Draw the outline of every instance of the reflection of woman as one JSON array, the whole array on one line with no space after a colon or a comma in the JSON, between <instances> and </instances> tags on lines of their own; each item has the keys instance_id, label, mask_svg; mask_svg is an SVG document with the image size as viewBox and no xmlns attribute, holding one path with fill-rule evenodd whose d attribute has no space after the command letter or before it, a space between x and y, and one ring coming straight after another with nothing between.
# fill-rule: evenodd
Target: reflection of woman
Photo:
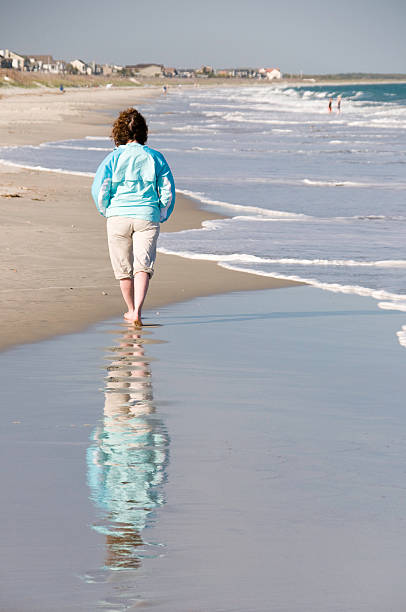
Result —
<instances>
[{"instance_id":1,"label":"reflection of woman","mask_svg":"<svg viewBox=\"0 0 406 612\"><path fill-rule=\"evenodd\" d=\"M164 503L162 486L166 478L165 472L168 460L168 436L163 424L155 415L149 364L145 356L141 334L133 331L125 331L125 340L120 346L124 350L108 369L110 374L105 392L104 420L102 424L92 433L93 444L88 451L88 479L92 499L102 511L104 520L94 528L106 535L107 551L106 566L115 569L139 566L140 562L135 553L135 549L142 544L141 531L148 526L151 512Z\"/></svg>"}]
</instances>

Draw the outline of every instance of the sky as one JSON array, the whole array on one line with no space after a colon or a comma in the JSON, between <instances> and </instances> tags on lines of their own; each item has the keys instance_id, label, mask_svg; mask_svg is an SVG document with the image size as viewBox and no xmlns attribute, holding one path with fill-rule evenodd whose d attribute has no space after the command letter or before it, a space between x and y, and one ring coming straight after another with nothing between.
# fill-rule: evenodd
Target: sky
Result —
<instances>
[{"instance_id":1,"label":"sky","mask_svg":"<svg viewBox=\"0 0 406 612\"><path fill-rule=\"evenodd\" d=\"M57 0L37 2L30 0L0 0L0 49L7 48L22 54L50 54L56 59L92 61L117 64L156 63L178 67L198 67L204 64L216 67L278 67L285 73L336 73L351 72L406 73L406 0L200 0Z\"/></svg>"}]
</instances>

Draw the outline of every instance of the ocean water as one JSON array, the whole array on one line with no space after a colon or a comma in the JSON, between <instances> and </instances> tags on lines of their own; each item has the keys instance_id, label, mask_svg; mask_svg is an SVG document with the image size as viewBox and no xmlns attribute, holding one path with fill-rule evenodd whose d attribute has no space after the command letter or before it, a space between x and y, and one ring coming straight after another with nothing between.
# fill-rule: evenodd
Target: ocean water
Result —
<instances>
[{"instance_id":1,"label":"ocean water","mask_svg":"<svg viewBox=\"0 0 406 612\"><path fill-rule=\"evenodd\" d=\"M375 297L382 308L406 309L405 194L406 182L406 84L354 85L344 86L312 86L292 87L258 86L207 89L178 87L142 108L148 118L150 129L149 144L164 153L173 169L178 189L200 201L204 206L227 215L224 220L206 221L201 229L160 235L160 251L191 258L214 259L222 266L255 274L302 280L325 289ZM112 149L109 139L88 138L83 140L47 143L37 147L2 148L0 158L8 162L70 172L93 173L101 159ZM328 113L328 98L333 96L333 113ZM337 110L337 96L342 95L341 114Z\"/></svg>"}]
</instances>

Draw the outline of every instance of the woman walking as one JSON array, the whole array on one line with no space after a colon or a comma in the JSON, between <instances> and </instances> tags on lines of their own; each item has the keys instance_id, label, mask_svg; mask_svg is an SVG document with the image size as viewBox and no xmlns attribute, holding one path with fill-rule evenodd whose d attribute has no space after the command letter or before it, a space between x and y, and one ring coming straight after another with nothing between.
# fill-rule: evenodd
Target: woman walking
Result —
<instances>
[{"instance_id":1,"label":"woman walking","mask_svg":"<svg viewBox=\"0 0 406 612\"><path fill-rule=\"evenodd\" d=\"M122 294L128 310L123 316L137 327L142 327L141 311L148 289L149 281L153 274L156 252L156 246L161 223L166 221L172 213L175 201L175 186L171 171L163 155L145 145L148 134L148 128L144 118L135 108L128 108L120 113L113 125L112 134L116 147L102 162L97 170L92 187L92 196L100 213L107 218L107 232L110 257L115 277L119 281Z\"/></svg>"}]
</instances>

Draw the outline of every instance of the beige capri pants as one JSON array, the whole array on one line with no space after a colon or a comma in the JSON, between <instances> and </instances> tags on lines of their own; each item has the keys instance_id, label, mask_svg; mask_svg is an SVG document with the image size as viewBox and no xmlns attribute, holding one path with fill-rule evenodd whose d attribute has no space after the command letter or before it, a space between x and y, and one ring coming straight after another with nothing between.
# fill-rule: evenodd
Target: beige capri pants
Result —
<instances>
[{"instance_id":1,"label":"beige capri pants","mask_svg":"<svg viewBox=\"0 0 406 612\"><path fill-rule=\"evenodd\" d=\"M156 254L156 247L160 229L160 224L141 219L117 216L107 218L107 227L108 243L111 262L116 279L120 280L128 278L133 278L136 273L142 271L147 272L152 278Z\"/></svg>"}]
</instances>

